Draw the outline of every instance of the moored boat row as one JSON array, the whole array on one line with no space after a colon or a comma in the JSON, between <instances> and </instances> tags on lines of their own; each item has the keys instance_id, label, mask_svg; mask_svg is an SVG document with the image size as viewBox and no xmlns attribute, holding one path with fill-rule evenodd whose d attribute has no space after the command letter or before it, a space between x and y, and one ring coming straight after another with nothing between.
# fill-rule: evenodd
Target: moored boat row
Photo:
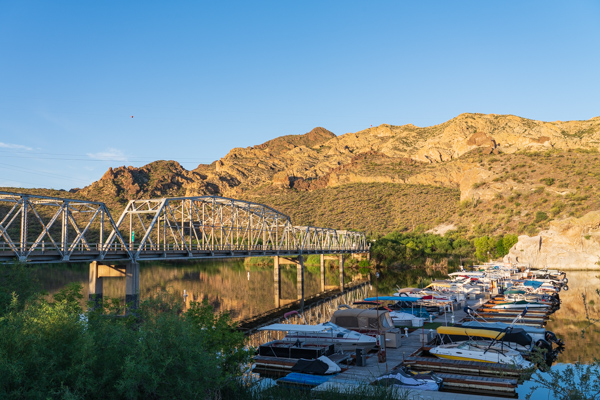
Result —
<instances>
[{"instance_id":1,"label":"moored boat row","mask_svg":"<svg viewBox=\"0 0 600 400\"><path fill-rule=\"evenodd\" d=\"M559 292L568 282L565 275L534 274L515 268L485 266L474 271L462 271L443 281L435 281L424 290L412 288L399 289L394 295L371 297L342 306L332 314L330 320L317 325L282 323L269 325L260 329L279 333L284 336L260 346L255 371L271 375L286 376L280 383L304 386L321 386L343 382L342 378L355 369L367 368L376 353L378 362L386 362L386 355L394 360L395 348L407 345L417 334L423 339L429 332L434 333L409 357L402 356L388 374L369 379L372 384L391 384L415 390L444 389L486 394L509 395L517 388L513 377L493 378L491 371L504 366L518 372L515 376L520 379L530 373L538 366L553 363L564 344L555 334L544 329L545 320L560 306ZM443 318L442 325L433 330L426 325L434 319ZM422 371L433 371L433 377L422 377ZM476 377L464 371L476 371ZM411 359L410 363L403 364L404 358ZM329 378L312 378L313 374ZM541 287L557 289L540 291ZM481 302L482 297L488 297L488 302ZM485 389L487 381L491 389ZM443 377L448 379L446 386Z\"/></svg>"}]
</instances>

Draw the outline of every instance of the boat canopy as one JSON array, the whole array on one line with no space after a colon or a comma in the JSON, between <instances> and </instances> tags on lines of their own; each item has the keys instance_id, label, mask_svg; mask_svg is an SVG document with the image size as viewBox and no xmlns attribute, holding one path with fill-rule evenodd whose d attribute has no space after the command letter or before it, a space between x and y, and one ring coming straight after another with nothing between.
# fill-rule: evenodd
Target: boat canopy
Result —
<instances>
[{"instance_id":1,"label":"boat canopy","mask_svg":"<svg viewBox=\"0 0 600 400\"><path fill-rule=\"evenodd\" d=\"M439 281L441 282L433 282L425 288L431 288L438 287L451 288L452 286L452 284L448 282L444 281L443 282Z\"/></svg>"},{"instance_id":2,"label":"boat canopy","mask_svg":"<svg viewBox=\"0 0 600 400\"><path fill-rule=\"evenodd\" d=\"M460 327L456 326L452 327L444 327L442 326L437 328L437 333L440 335L446 335L455 341L459 341L466 340L466 338L482 338L507 342L514 343L524 346L531 346L533 340L526 330L519 328L503 328L481 327Z\"/></svg>"},{"instance_id":3,"label":"boat canopy","mask_svg":"<svg viewBox=\"0 0 600 400\"><path fill-rule=\"evenodd\" d=\"M383 328L385 330L394 328L393 322L388 311L356 309L339 309L332 314L331 322L344 328L351 329L379 329Z\"/></svg>"},{"instance_id":4,"label":"boat canopy","mask_svg":"<svg viewBox=\"0 0 600 400\"><path fill-rule=\"evenodd\" d=\"M373 297L365 298L364 301L392 301L396 302L400 301L409 302L417 302L421 300L421 298L404 296L381 296L377 297Z\"/></svg>"},{"instance_id":5,"label":"boat canopy","mask_svg":"<svg viewBox=\"0 0 600 400\"><path fill-rule=\"evenodd\" d=\"M469 321L467 322L463 322L461 326L472 327L490 328L501 329L505 329L512 326L510 324L499 322L487 322L483 323L479 321ZM546 331L545 328L534 327L518 324L514 326L521 329L530 334L537 334L544 335Z\"/></svg>"},{"instance_id":6,"label":"boat canopy","mask_svg":"<svg viewBox=\"0 0 600 400\"><path fill-rule=\"evenodd\" d=\"M402 289L398 289L398 293L410 293L417 292L421 291L421 289L415 288L400 288Z\"/></svg>"},{"instance_id":7,"label":"boat canopy","mask_svg":"<svg viewBox=\"0 0 600 400\"><path fill-rule=\"evenodd\" d=\"M437 328L437 333L440 335L444 334L449 335L465 336L476 337L482 337L499 340L505 335L505 332L500 332L493 330L472 328L460 327L447 327L441 326Z\"/></svg>"},{"instance_id":8,"label":"boat canopy","mask_svg":"<svg viewBox=\"0 0 600 400\"><path fill-rule=\"evenodd\" d=\"M543 282L528 280L524 282L525 287L526 286L530 286L536 288L538 288L543 285Z\"/></svg>"},{"instance_id":9,"label":"boat canopy","mask_svg":"<svg viewBox=\"0 0 600 400\"><path fill-rule=\"evenodd\" d=\"M314 325L292 324L288 324L278 323L277 324L273 324L256 329L262 331L264 330L281 331L308 332L330 332L333 328L332 326Z\"/></svg>"}]
</instances>

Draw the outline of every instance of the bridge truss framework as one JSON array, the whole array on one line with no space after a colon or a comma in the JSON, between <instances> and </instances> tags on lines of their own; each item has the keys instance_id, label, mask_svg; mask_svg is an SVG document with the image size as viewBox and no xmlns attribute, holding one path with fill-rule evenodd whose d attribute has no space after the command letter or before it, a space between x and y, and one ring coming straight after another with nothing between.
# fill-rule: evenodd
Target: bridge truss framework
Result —
<instances>
[{"instance_id":1,"label":"bridge truss framework","mask_svg":"<svg viewBox=\"0 0 600 400\"><path fill-rule=\"evenodd\" d=\"M18 261L32 263L67 262L87 262L120 263L147 260L188 259L323 254L368 253L369 247L364 233L307 226L293 226L288 216L262 204L214 196L179 197L141 200L131 200L116 223L104 203L15 193L0 192L0 261Z\"/></svg>"}]
</instances>

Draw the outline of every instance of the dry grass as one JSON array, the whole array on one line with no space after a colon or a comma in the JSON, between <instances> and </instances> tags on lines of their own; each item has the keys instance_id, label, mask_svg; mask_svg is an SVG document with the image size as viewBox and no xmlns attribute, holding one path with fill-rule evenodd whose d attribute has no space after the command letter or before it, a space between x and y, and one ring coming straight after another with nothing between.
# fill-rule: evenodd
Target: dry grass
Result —
<instances>
[{"instance_id":1,"label":"dry grass","mask_svg":"<svg viewBox=\"0 0 600 400\"><path fill-rule=\"evenodd\" d=\"M459 190L432 186L379 183L368 184L353 184L311 191L281 190L266 188L244 196L248 200L266 204L290 216L293 224L329 227L337 229L350 229L366 232L372 235L386 234L392 231L423 230L429 229L443 221L449 219L456 209L459 198Z\"/></svg>"}]
</instances>

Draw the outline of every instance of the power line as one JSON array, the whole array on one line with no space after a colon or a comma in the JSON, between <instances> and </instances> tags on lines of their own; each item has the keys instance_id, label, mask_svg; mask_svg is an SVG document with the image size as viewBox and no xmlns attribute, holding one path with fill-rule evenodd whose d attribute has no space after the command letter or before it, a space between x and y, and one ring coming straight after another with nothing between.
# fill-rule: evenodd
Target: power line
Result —
<instances>
[{"instance_id":1,"label":"power line","mask_svg":"<svg viewBox=\"0 0 600 400\"><path fill-rule=\"evenodd\" d=\"M119 163L117 162L129 163L136 162L147 163L156 161L160 160L150 158L144 159L118 159L108 158L104 159L82 158L83 157L77 158L53 157L22 156L6 156L4 155L1 157L6 158L28 159L37 160L54 160L75 161L98 162L112 162ZM180 161L172 159L180 164L191 164L196 165L201 163L194 161Z\"/></svg>"},{"instance_id":2,"label":"power line","mask_svg":"<svg viewBox=\"0 0 600 400\"><path fill-rule=\"evenodd\" d=\"M41 172L37 170L33 170L10 164L0 163L0 167L1 166L6 169L14 170L25 173L42 176L45 176L53 178L64 179L74 181L79 183L83 183L85 181L82 179L74 178L62 175L49 173L45 172Z\"/></svg>"},{"instance_id":3,"label":"power line","mask_svg":"<svg viewBox=\"0 0 600 400\"><path fill-rule=\"evenodd\" d=\"M135 157L132 159L128 158L124 160L112 158L91 158L89 155L83 156L77 154L61 153L35 152L28 152L4 150L0 150L0 153L10 153L16 155L3 155L3 157L11 158L44 159L71 160L94 161L129 161L138 162L153 161L169 159L175 160L181 163L199 163L199 161L214 161L214 159L198 158L189 158L185 157L179 158L155 157ZM52 156L50 157L40 157L37 155L41 155ZM70 157L69 159L62 156ZM182 161L184 160L190 160L188 161Z\"/></svg>"}]
</instances>

